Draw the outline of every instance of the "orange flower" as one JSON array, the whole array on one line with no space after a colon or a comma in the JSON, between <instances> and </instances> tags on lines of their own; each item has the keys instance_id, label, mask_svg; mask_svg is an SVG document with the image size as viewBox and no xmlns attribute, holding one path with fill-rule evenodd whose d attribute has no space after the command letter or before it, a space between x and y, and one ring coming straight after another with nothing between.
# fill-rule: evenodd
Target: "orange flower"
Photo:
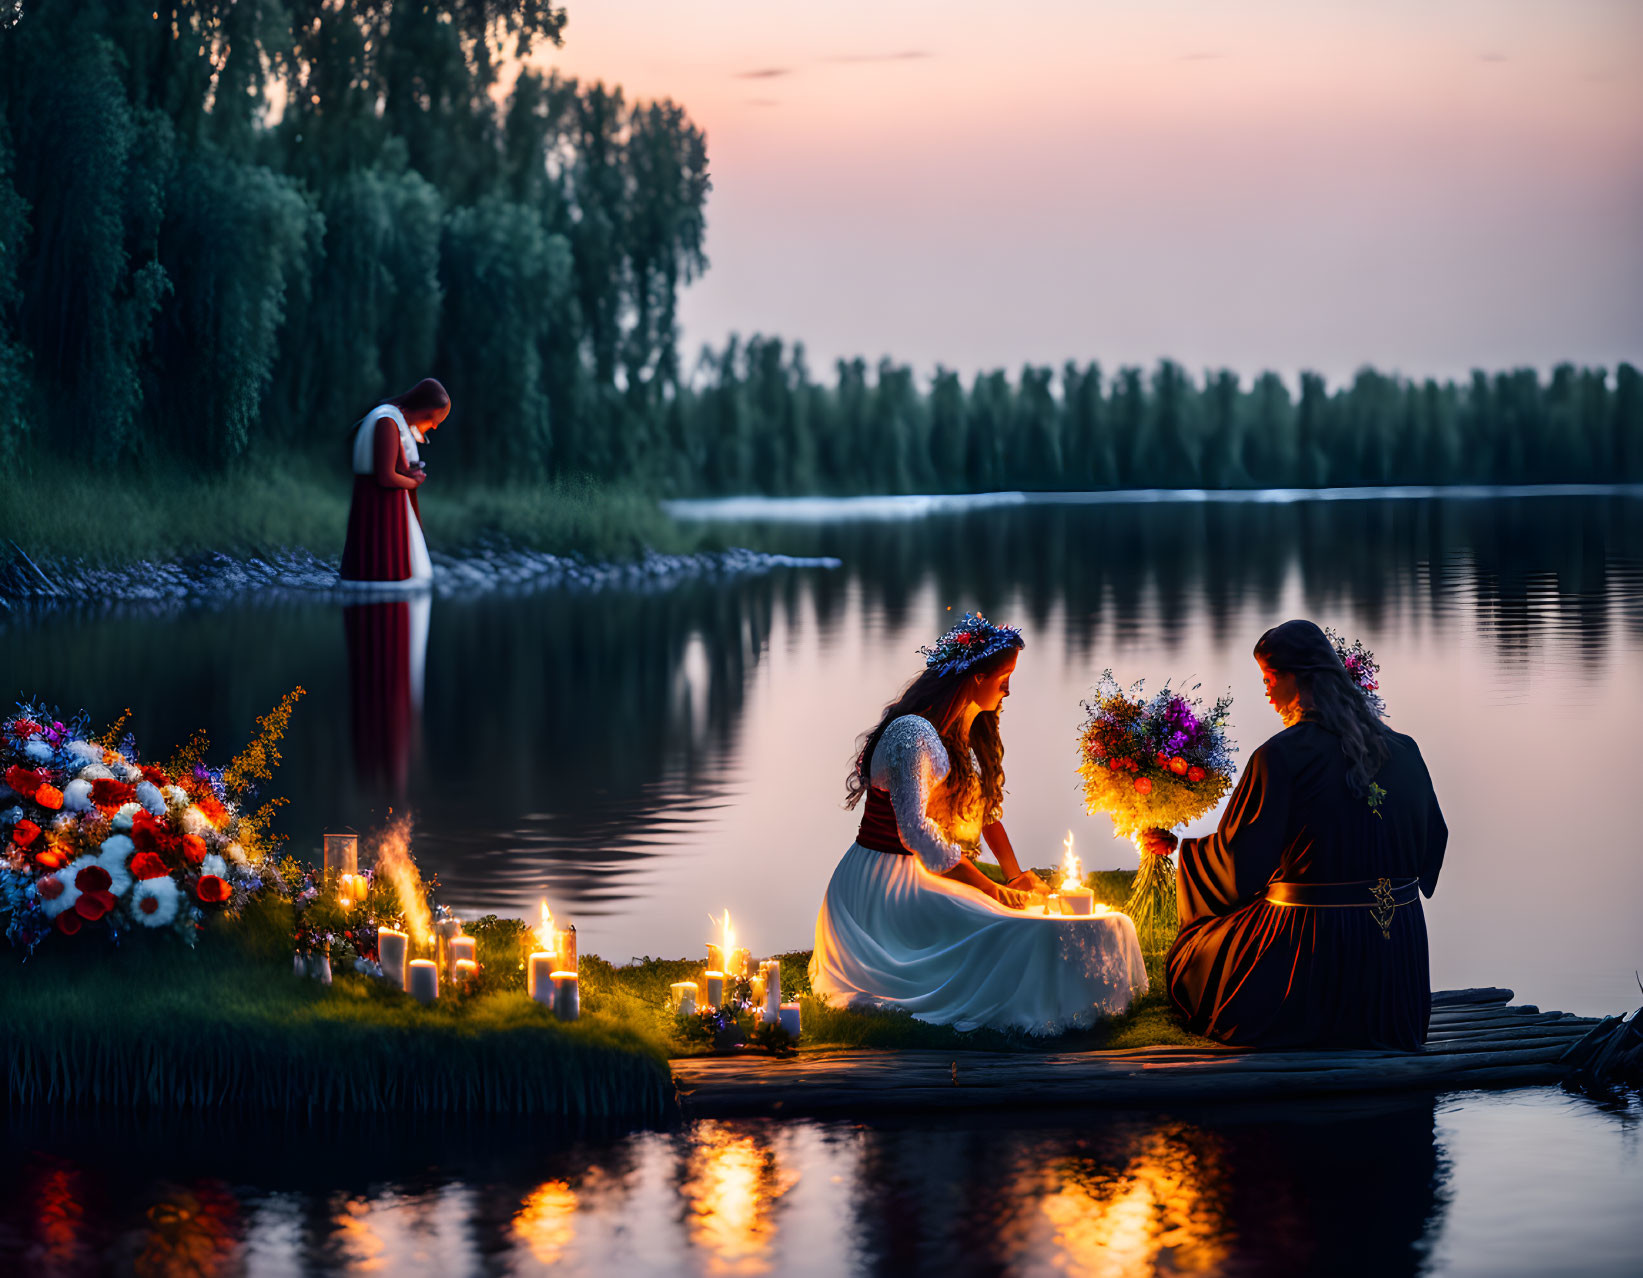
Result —
<instances>
[{"instance_id":1,"label":"orange flower","mask_svg":"<svg viewBox=\"0 0 1643 1278\"><path fill-rule=\"evenodd\" d=\"M37 863L46 868L52 870L59 869L67 863L67 857L60 849L54 846L49 846L36 854L35 859Z\"/></svg>"},{"instance_id":2,"label":"orange flower","mask_svg":"<svg viewBox=\"0 0 1643 1278\"><path fill-rule=\"evenodd\" d=\"M227 900L231 894L230 886L219 876L207 874L201 877L196 888L196 895L202 902L213 903L220 903Z\"/></svg>"},{"instance_id":3,"label":"orange flower","mask_svg":"<svg viewBox=\"0 0 1643 1278\"><path fill-rule=\"evenodd\" d=\"M1153 788L1153 783L1150 778L1143 776L1139 776L1134 779L1133 785L1136 792L1143 795L1150 794Z\"/></svg>"},{"instance_id":4,"label":"orange flower","mask_svg":"<svg viewBox=\"0 0 1643 1278\"><path fill-rule=\"evenodd\" d=\"M227 810L214 794L206 793L197 800L197 806L212 824L220 826L227 815Z\"/></svg>"},{"instance_id":5,"label":"orange flower","mask_svg":"<svg viewBox=\"0 0 1643 1278\"><path fill-rule=\"evenodd\" d=\"M34 799L40 806L53 810L62 808L63 796L61 789L48 784L40 786L35 792Z\"/></svg>"},{"instance_id":6,"label":"orange flower","mask_svg":"<svg viewBox=\"0 0 1643 1278\"><path fill-rule=\"evenodd\" d=\"M182 849L185 856L191 864L198 864L202 862L207 852L207 847L203 839L196 835L188 834L182 837Z\"/></svg>"},{"instance_id":7,"label":"orange flower","mask_svg":"<svg viewBox=\"0 0 1643 1278\"><path fill-rule=\"evenodd\" d=\"M1181 756L1176 756L1169 761L1169 767L1171 771L1178 775L1184 775L1188 772L1189 765L1186 759Z\"/></svg>"}]
</instances>

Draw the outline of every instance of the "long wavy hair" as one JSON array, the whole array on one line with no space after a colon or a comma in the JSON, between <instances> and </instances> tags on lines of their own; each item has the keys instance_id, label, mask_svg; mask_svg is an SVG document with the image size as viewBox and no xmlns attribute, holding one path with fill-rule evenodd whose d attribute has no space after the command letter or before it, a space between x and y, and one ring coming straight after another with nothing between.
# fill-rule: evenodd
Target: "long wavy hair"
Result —
<instances>
[{"instance_id":1,"label":"long wavy hair","mask_svg":"<svg viewBox=\"0 0 1643 1278\"><path fill-rule=\"evenodd\" d=\"M918 676L885 708L876 726L859 738L855 761L846 781L846 808L854 808L869 790L872 755L890 722L909 714L923 717L934 726L948 754L950 769L945 784L949 819L963 816L961 806L978 777L982 814L995 811L1002 800L1005 777L1003 767L1004 749L1000 732L1000 709L977 714L966 737L963 727L963 712L970 699L973 676L994 674L1017 650L1008 648L965 669L943 675L930 668Z\"/></svg>"},{"instance_id":2,"label":"long wavy hair","mask_svg":"<svg viewBox=\"0 0 1643 1278\"><path fill-rule=\"evenodd\" d=\"M1309 702L1308 717L1336 736L1348 764L1347 779L1350 790L1359 797L1367 796L1372 780L1389 756L1388 731L1345 669L1332 644L1318 626L1307 620L1290 620L1265 632L1255 646L1253 653L1275 671L1294 675L1304 703Z\"/></svg>"}]
</instances>

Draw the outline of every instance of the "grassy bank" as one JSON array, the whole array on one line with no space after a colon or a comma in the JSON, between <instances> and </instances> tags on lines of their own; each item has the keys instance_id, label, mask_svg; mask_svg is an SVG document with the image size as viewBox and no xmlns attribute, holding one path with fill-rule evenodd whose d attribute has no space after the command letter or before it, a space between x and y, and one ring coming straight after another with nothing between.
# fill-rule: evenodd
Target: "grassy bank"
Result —
<instances>
[{"instance_id":1,"label":"grassy bank","mask_svg":"<svg viewBox=\"0 0 1643 1278\"><path fill-rule=\"evenodd\" d=\"M0 467L0 551L12 540L35 560L82 559L112 566L141 561L168 561L216 551L233 555L296 548L334 559L342 553L352 480L340 467L330 468L299 460L276 467L243 468L219 475L201 475L155 465L140 470L85 471ZM661 513L654 499L639 490L572 480L487 486L448 478L437 471L420 495L426 533L431 549L451 553L499 539L517 547L602 560L630 559L649 549L671 553L707 548L701 528L678 525Z\"/></svg>"},{"instance_id":2,"label":"grassy bank","mask_svg":"<svg viewBox=\"0 0 1643 1278\"><path fill-rule=\"evenodd\" d=\"M99 939L79 945L60 937L26 965L7 954L0 977L0 1065L12 1104L58 1107L113 1106L143 1111L225 1110L287 1114L405 1112L660 1118L674 1105L666 1060L711 1050L666 1008L672 982L704 978L702 961L646 959L619 969L590 954L581 961L582 1019L561 1025L524 994L514 940L524 929L511 921L477 933L486 974L472 994L448 995L429 1007L352 972L340 958L331 988L291 975L289 904L274 901L185 950L167 938L129 937L116 955ZM1124 1015L1051 1041L986 1030L966 1033L926 1024L903 1013L839 1009L812 995L807 974L809 951L781 954L784 993L802 1004L802 1050L841 1048L1067 1051L1202 1042L1178 1029L1167 1012L1158 968L1148 964L1154 988ZM1127 872L1091 876L1100 895L1117 904L1127 888Z\"/></svg>"}]
</instances>

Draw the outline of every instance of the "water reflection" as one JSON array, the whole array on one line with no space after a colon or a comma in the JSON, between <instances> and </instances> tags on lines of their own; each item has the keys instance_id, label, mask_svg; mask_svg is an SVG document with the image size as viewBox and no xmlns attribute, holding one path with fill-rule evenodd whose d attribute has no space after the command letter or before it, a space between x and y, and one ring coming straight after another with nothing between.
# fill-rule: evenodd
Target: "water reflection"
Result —
<instances>
[{"instance_id":1,"label":"water reflection","mask_svg":"<svg viewBox=\"0 0 1643 1278\"><path fill-rule=\"evenodd\" d=\"M1627 1114L1541 1092L1152 1114L1078 1111L876 1123L701 1122L672 1133L577 1133L534 1122L415 1127L397 1123L327 1123L298 1137L227 1121L20 1118L0 1138L0 1271L66 1276L112 1270L164 1275L432 1273L653 1275L874 1274L1260 1275L1428 1273L1438 1253L1462 1261L1483 1242L1508 1254L1521 1272L1635 1273L1635 1161ZM1569 1202L1554 1213L1500 1210L1500 1204L1537 1201L1551 1166ZM1489 1151L1457 1168L1451 1147Z\"/></svg>"},{"instance_id":2,"label":"water reflection","mask_svg":"<svg viewBox=\"0 0 1643 1278\"><path fill-rule=\"evenodd\" d=\"M379 789L392 801L402 801L406 794L413 757L419 754L431 601L425 592L415 598L346 605L342 609L347 656L355 776L365 787Z\"/></svg>"}]
</instances>

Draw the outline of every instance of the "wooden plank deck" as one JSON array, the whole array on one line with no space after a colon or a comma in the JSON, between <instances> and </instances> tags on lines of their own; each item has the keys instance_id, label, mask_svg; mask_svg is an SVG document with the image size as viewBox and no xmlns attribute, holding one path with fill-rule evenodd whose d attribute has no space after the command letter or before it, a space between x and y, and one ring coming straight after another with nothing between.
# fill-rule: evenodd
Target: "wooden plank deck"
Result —
<instances>
[{"instance_id":1,"label":"wooden plank deck","mask_svg":"<svg viewBox=\"0 0 1643 1278\"><path fill-rule=\"evenodd\" d=\"M681 1107L690 1116L896 1113L1001 1107L1089 1105L1144 1106L1387 1091L1516 1086L1556 1081L1563 1075L1558 1058L1599 1020L1511 1004L1512 990L1488 989L1436 992L1429 1041L1424 1051L1262 1051L1225 1047L1171 1046L1077 1053L1027 1053L842 1050L803 1052L785 1061L762 1056L700 1057L671 1062Z\"/></svg>"}]
</instances>

